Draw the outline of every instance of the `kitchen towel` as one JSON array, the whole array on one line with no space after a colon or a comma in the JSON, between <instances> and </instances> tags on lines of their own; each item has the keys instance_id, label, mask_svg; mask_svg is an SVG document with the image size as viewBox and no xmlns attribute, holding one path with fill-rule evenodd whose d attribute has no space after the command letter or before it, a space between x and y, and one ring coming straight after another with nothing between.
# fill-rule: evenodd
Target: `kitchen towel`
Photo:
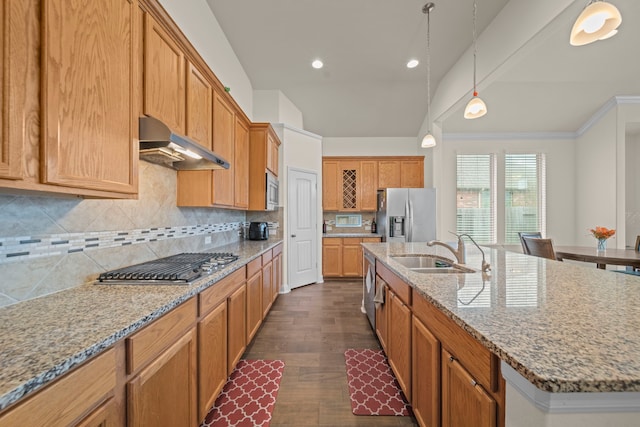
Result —
<instances>
[{"instance_id":1,"label":"kitchen towel","mask_svg":"<svg viewBox=\"0 0 640 427\"><path fill-rule=\"evenodd\" d=\"M384 303L385 302L385 298L386 286L382 285L377 289L377 291L374 297L375 308L379 310Z\"/></svg>"},{"instance_id":2,"label":"kitchen towel","mask_svg":"<svg viewBox=\"0 0 640 427\"><path fill-rule=\"evenodd\" d=\"M284 368L284 362L280 360L240 360L219 395L200 427L260 426L265 427L269 426Z\"/></svg>"},{"instance_id":3,"label":"kitchen towel","mask_svg":"<svg viewBox=\"0 0 640 427\"><path fill-rule=\"evenodd\" d=\"M352 413L356 415L383 415L406 416L411 415L411 408L403 394L382 350L364 349L347 349L345 353L346 366Z\"/></svg>"}]
</instances>

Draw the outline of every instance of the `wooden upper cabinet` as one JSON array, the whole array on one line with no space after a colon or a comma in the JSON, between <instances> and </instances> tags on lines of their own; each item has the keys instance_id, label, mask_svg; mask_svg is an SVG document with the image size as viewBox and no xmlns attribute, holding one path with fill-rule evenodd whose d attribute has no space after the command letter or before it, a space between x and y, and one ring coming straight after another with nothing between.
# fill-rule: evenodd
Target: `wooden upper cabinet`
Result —
<instances>
[{"instance_id":1,"label":"wooden upper cabinet","mask_svg":"<svg viewBox=\"0 0 640 427\"><path fill-rule=\"evenodd\" d=\"M14 9L13 4L20 4L20 0L3 1L0 5L0 46L2 50L3 65L0 69L0 102L2 106L0 118L0 178L15 179L22 178L21 162L24 144L21 132L14 132L22 127L20 121L15 122L16 119L20 119L22 108L19 108L20 90L26 88L27 84L23 81L24 77L24 66L13 62L26 62L26 51L14 52L16 45L21 45L14 40L11 34L14 18L10 13Z\"/></svg>"},{"instance_id":2,"label":"wooden upper cabinet","mask_svg":"<svg viewBox=\"0 0 640 427\"><path fill-rule=\"evenodd\" d=\"M41 178L43 183L85 189L133 194L137 192L138 95L137 91L138 71L138 4L127 0L95 1L73 6L62 0L43 1L42 50L42 137Z\"/></svg>"},{"instance_id":3,"label":"wooden upper cabinet","mask_svg":"<svg viewBox=\"0 0 640 427\"><path fill-rule=\"evenodd\" d=\"M405 160L401 161L400 170L400 184L401 188L424 188L424 159L420 160Z\"/></svg>"},{"instance_id":4,"label":"wooden upper cabinet","mask_svg":"<svg viewBox=\"0 0 640 427\"><path fill-rule=\"evenodd\" d=\"M201 145L208 149L212 149L213 127L212 113L213 99L213 92L212 85L194 65L187 61L186 101L186 135Z\"/></svg>"},{"instance_id":5,"label":"wooden upper cabinet","mask_svg":"<svg viewBox=\"0 0 640 427\"><path fill-rule=\"evenodd\" d=\"M323 189L322 206L324 211L338 211L338 205L339 196L338 187L338 162L325 160L323 163L323 170L322 168L323 176L322 178L323 182Z\"/></svg>"},{"instance_id":6,"label":"wooden upper cabinet","mask_svg":"<svg viewBox=\"0 0 640 427\"><path fill-rule=\"evenodd\" d=\"M359 211L361 208L361 190L360 161L340 161L338 171L339 194L338 197L338 209L341 211Z\"/></svg>"},{"instance_id":7,"label":"wooden upper cabinet","mask_svg":"<svg viewBox=\"0 0 640 427\"><path fill-rule=\"evenodd\" d=\"M234 207L241 208L247 209L249 205L249 143L249 126L247 122L236 115L235 132L235 154L234 193Z\"/></svg>"},{"instance_id":8,"label":"wooden upper cabinet","mask_svg":"<svg viewBox=\"0 0 640 427\"><path fill-rule=\"evenodd\" d=\"M361 211L377 211L378 163L377 161L360 161L361 181Z\"/></svg>"},{"instance_id":9,"label":"wooden upper cabinet","mask_svg":"<svg viewBox=\"0 0 640 427\"><path fill-rule=\"evenodd\" d=\"M269 172L277 177L278 173L278 155L281 142L270 123L252 123L250 126L250 143L249 166L249 210L266 210L266 173Z\"/></svg>"},{"instance_id":10,"label":"wooden upper cabinet","mask_svg":"<svg viewBox=\"0 0 640 427\"><path fill-rule=\"evenodd\" d=\"M378 166L378 188L397 188L401 187L401 168L400 161L396 160L380 160Z\"/></svg>"},{"instance_id":11,"label":"wooden upper cabinet","mask_svg":"<svg viewBox=\"0 0 640 427\"><path fill-rule=\"evenodd\" d=\"M175 132L185 133L185 59L184 54L177 44L161 26L148 13L145 17L144 50L144 114L155 117L163 122Z\"/></svg>"},{"instance_id":12,"label":"wooden upper cabinet","mask_svg":"<svg viewBox=\"0 0 640 427\"><path fill-rule=\"evenodd\" d=\"M235 146L234 136L235 124L235 113L233 109L219 92L214 90L213 101L213 150L230 164L230 169L214 170L213 193L213 201L215 205L226 206L234 206L234 182L235 162L234 158Z\"/></svg>"}]
</instances>

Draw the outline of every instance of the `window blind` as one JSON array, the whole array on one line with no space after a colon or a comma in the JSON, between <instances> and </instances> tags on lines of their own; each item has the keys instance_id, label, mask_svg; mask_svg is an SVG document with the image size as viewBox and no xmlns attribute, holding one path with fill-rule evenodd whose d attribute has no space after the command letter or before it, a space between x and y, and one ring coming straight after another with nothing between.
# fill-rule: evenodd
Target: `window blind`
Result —
<instances>
[{"instance_id":1,"label":"window blind","mask_svg":"<svg viewBox=\"0 0 640 427\"><path fill-rule=\"evenodd\" d=\"M520 244L518 232L524 232L539 231L546 236L546 224L545 217L546 207L545 178L546 174L544 154L505 154L505 244Z\"/></svg>"},{"instance_id":2,"label":"window blind","mask_svg":"<svg viewBox=\"0 0 640 427\"><path fill-rule=\"evenodd\" d=\"M496 243L496 189L496 154L485 154L473 155L459 154L457 158L457 191L456 195L457 205L457 233L469 233L478 243L490 244Z\"/></svg>"}]
</instances>

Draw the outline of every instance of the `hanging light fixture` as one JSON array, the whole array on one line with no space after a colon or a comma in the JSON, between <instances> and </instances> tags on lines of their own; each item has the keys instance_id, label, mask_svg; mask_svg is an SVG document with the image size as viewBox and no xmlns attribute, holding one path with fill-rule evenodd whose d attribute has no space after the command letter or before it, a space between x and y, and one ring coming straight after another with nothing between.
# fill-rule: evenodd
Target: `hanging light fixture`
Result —
<instances>
[{"instance_id":1,"label":"hanging light fixture","mask_svg":"<svg viewBox=\"0 0 640 427\"><path fill-rule=\"evenodd\" d=\"M474 50L473 55L473 97L468 103L463 114L465 119L475 119L483 116L487 113L487 109L486 105L482 99L478 97L478 94L476 86L476 66L477 46L476 23L477 7L476 0L474 0L473 23L473 46Z\"/></svg>"},{"instance_id":2,"label":"hanging light fixture","mask_svg":"<svg viewBox=\"0 0 640 427\"><path fill-rule=\"evenodd\" d=\"M599 40L603 40L611 37L617 33L617 29L621 23L622 19L619 10L613 5L605 1L597 0L591 0L576 20L571 31L570 38L570 44L574 46L582 46Z\"/></svg>"},{"instance_id":3,"label":"hanging light fixture","mask_svg":"<svg viewBox=\"0 0 640 427\"><path fill-rule=\"evenodd\" d=\"M436 4L429 2L423 7L422 12L427 15L427 59L426 63L427 73L427 128L428 126L427 134L423 138L421 145L422 148L428 148L436 146L436 141L431 132L431 121L430 106L431 102L430 89L430 18L430 13L434 8Z\"/></svg>"}]
</instances>

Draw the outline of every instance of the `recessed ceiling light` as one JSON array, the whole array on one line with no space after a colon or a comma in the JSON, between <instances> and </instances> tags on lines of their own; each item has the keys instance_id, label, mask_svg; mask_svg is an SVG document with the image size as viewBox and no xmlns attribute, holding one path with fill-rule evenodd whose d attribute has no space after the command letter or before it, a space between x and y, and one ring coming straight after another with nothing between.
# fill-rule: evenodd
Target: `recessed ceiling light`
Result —
<instances>
[{"instance_id":1,"label":"recessed ceiling light","mask_svg":"<svg viewBox=\"0 0 640 427\"><path fill-rule=\"evenodd\" d=\"M323 62L321 60L317 59L312 62L312 67L316 69L321 69L323 66Z\"/></svg>"},{"instance_id":2,"label":"recessed ceiling light","mask_svg":"<svg viewBox=\"0 0 640 427\"><path fill-rule=\"evenodd\" d=\"M410 59L406 65L408 69L409 67L410 69L414 68L418 66L419 62L417 59L411 59L411 61Z\"/></svg>"}]
</instances>

